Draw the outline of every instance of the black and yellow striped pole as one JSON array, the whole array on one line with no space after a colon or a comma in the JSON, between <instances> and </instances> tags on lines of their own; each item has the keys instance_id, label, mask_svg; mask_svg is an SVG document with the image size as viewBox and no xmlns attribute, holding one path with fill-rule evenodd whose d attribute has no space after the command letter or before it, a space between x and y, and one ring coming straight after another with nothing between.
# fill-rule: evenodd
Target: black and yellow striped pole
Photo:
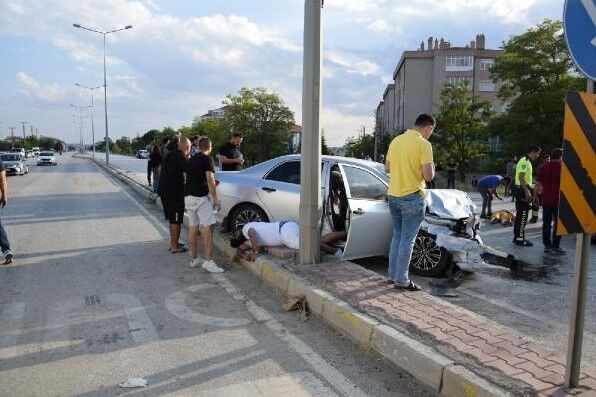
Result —
<instances>
[{"instance_id":1,"label":"black and yellow striped pole","mask_svg":"<svg viewBox=\"0 0 596 397\"><path fill-rule=\"evenodd\" d=\"M562 235L577 234L575 252L574 277L570 308L570 322L565 383L567 388L574 388L578 386L580 370L587 288L589 258L591 235L596 229L595 207L596 203L596 136L596 95L592 94L594 90L594 84L591 80L588 84L588 93L568 92L566 98L564 122L563 153L563 163L561 169L561 183L559 213L557 234Z\"/></svg>"}]
</instances>

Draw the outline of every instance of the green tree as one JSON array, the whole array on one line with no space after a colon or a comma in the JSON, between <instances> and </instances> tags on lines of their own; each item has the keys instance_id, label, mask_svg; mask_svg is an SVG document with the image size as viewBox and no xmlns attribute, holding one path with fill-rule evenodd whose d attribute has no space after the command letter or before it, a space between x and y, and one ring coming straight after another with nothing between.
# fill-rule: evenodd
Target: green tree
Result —
<instances>
[{"instance_id":1,"label":"green tree","mask_svg":"<svg viewBox=\"0 0 596 397\"><path fill-rule=\"evenodd\" d=\"M346 144L346 157L353 157L363 159L369 157L372 159L374 155L374 136L367 134L361 134L357 137L351 137L347 139Z\"/></svg>"},{"instance_id":2,"label":"green tree","mask_svg":"<svg viewBox=\"0 0 596 397\"><path fill-rule=\"evenodd\" d=\"M284 154L291 153L291 129L294 124L294 114L285 104L278 94L270 92L261 87L252 89L242 87L236 95L228 95L224 101L227 106L224 122L234 131L240 131L244 133L245 137L242 149L246 158L260 162Z\"/></svg>"},{"instance_id":3,"label":"green tree","mask_svg":"<svg viewBox=\"0 0 596 397\"><path fill-rule=\"evenodd\" d=\"M451 159L458 163L462 178L471 161L484 156L487 139L486 124L491 116L492 112L490 103L484 101L472 100L468 84L444 86L439 95L439 103L436 115L437 124L436 131L431 139L435 142L435 161L439 164L444 164Z\"/></svg>"},{"instance_id":4,"label":"green tree","mask_svg":"<svg viewBox=\"0 0 596 397\"><path fill-rule=\"evenodd\" d=\"M489 126L490 135L501 136L507 153L520 153L531 144L540 144L546 148L550 148L561 145L565 93L570 90L581 91L585 88L585 79L578 76L566 45L562 22L548 19L520 35L511 37L502 47L503 51L497 58L491 72L493 79L503 81L498 93L500 99L510 104L506 113L494 119Z\"/></svg>"}]
</instances>

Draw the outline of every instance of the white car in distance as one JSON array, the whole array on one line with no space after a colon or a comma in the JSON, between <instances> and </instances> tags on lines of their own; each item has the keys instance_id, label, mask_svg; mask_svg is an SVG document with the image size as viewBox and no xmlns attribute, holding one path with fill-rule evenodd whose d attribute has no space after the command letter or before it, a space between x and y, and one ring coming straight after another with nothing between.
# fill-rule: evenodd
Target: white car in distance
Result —
<instances>
[{"instance_id":1,"label":"white car in distance","mask_svg":"<svg viewBox=\"0 0 596 397\"><path fill-rule=\"evenodd\" d=\"M37 164L38 166L43 165L57 165L56 157L55 156L55 152L51 151L41 151L39 155L37 160Z\"/></svg>"}]
</instances>

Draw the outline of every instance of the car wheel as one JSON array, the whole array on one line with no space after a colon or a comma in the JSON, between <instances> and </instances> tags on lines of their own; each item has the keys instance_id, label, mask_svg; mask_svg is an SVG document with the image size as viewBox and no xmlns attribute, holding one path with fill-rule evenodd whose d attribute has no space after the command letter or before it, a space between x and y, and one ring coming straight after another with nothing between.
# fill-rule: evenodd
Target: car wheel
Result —
<instances>
[{"instance_id":1,"label":"car wheel","mask_svg":"<svg viewBox=\"0 0 596 397\"><path fill-rule=\"evenodd\" d=\"M415 274L428 277L436 277L444 275L451 264L452 260L451 254L444 248L437 246L436 241L436 236L420 230L415 240L410 265L410 271Z\"/></svg>"},{"instance_id":2,"label":"car wheel","mask_svg":"<svg viewBox=\"0 0 596 397\"><path fill-rule=\"evenodd\" d=\"M255 205L251 204L241 204L234 209L231 214L229 222L231 230L238 230L242 228L245 224L252 222L268 222L268 218L265 212L259 207Z\"/></svg>"}]
</instances>

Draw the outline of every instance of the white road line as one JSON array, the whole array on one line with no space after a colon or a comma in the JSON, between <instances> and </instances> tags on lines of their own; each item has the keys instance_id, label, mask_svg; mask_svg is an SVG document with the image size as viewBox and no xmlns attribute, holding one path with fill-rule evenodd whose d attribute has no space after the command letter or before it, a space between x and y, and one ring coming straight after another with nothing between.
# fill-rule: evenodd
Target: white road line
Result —
<instances>
[{"instance_id":1,"label":"white road line","mask_svg":"<svg viewBox=\"0 0 596 397\"><path fill-rule=\"evenodd\" d=\"M57 302L52 303L46 310L46 326L47 328L44 334L41 351L45 351L66 346L70 344L70 322L69 313L81 307L81 300L75 300L74 297Z\"/></svg>"},{"instance_id":2,"label":"white road line","mask_svg":"<svg viewBox=\"0 0 596 397\"><path fill-rule=\"evenodd\" d=\"M285 342L288 347L296 353L330 384L344 395L362 397L366 395L358 386L343 375L335 368L300 339L294 335L269 313L253 301L247 298L245 303L249 312L253 313L256 308L259 314L254 318L258 321L262 321L266 319L264 323L278 338ZM241 291L224 275L218 274L213 276L218 282L229 294L234 295L241 294Z\"/></svg>"},{"instance_id":3,"label":"white road line","mask_svg":"<svg viewBox=\"0 0 596 397\"><path fill-rule=\"evenodd\" d=\"M108 294L105 299L107 303L110 303L123 306L131 335L136 343L140 344L159 340L156 330L143 305L139 298L131 294L116 294Z\"/></svg>"},{"instance_id":4,"label":"white road line","mask_svg":"<svg viewBox=\"0 0 596 397\"><path fill-rule=\"evenodd\" d=\"M0 359L8 359L16 356L18 347L17 342L22 330L21 325L25 307L25 302L6 303L0 315Z\"/></svg>"},{"instance_id":5,"label":"white road line","mask_svg":"<svg viewBox=\"0 0 596 397\"><path fill-rule=\"evenodd\" d=\"M280 339L292 350L296 353L330 384L344 395L352 397L365 397L366 395L357 385L344 376L334 367L301 340L295 336L264 309L259 306L250 299L246 299L247 310L252 314L258 311L259 315L254 317L258 321L265 321L264 324ZM124 195L130 199L142 212L156 223L166 233L170 233L166 226L145 208L132 196L118 185L116 185ZM226 276L219 274L212 277L229 292L232 296L238 296L243 294L235 285L233 285Z\"/></svg>"}]
</instances>

